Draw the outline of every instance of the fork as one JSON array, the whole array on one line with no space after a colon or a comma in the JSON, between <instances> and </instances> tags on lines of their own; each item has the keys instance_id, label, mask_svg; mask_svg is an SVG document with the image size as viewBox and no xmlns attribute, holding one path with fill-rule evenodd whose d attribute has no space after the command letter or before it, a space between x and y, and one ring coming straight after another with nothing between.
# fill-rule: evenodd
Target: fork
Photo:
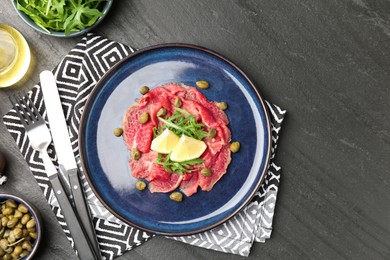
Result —
<instances>
[{"instance_id":1,"label":"fork","mask_svg":"<svg viewBox=\"0 0 390 260\"><path fill-rule=\"evenodd\" d=\"M17 113L27 133L32 148L40 153L45 169L47 175L53 187L55 195L62 211L65 219L67 223L80 259L97 259L91 247L91 244L86 235L70 202L61 183L56 169L48 154L47 149L52 140L49 130L40 114L28 95L22 98L19 94L9 98Z\"/></svg>"}]
</instances>

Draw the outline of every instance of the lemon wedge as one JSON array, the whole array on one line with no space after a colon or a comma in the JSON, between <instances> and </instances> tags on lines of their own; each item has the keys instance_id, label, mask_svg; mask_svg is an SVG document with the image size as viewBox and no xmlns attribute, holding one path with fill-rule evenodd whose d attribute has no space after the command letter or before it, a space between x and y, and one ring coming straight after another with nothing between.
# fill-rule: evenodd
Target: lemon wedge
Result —
<instances>
[{"instance_id":1,"label":"lemon wedge","mask_svg":"<svg viewBox=\"0 0 390 260\"><path fill-rule=\"evenodd\" d=\"M167 154L171 152L177 145L180 139L176 134L168 129L165 129L161 134L154 139L153 140L151 144L151 150L163 154Z\"/></svg>"},{"instance_id":2,"label":"lemon wedge","mask_svg":"<svg viewBox=\"0 0 390 260\"><path fill-rule=\"evenodd\" d=\"M173 161L180 162L195 159L200 157L203 153L206 150L207 146L204 142L185 135L182 135L176 146L173 150L171 154L170 159Z\"/></svg>"}]
</instances>

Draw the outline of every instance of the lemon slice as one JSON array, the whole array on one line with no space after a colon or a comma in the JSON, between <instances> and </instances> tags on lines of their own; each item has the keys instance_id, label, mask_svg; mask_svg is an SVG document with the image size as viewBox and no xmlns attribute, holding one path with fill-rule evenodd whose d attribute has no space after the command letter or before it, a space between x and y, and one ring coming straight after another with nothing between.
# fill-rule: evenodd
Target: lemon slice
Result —
<instances>
[{"instance_id":1,"label":"lemon slice","mask_svg":"<svg viewBox=\"0 0 390 260\"><path fill-rule=\"evenodd\" d=\"M179 141L176 146L173 150L171 154L170 159L173 161L180 162L195 159L200 157L203 153L206 150L207 146L204 142L184 135L182 135Z\"/></svg>"},{"instance_id":2,"label":"lemon slice","mask_svg":"<svg viewBox=\"0 0 390 260\"><path fill-rule=\"evenodd\" d=\"M180 139L175 133L167 129L165 129L162 133L153 140L151 144L151 150L163 154L167 154L171 152L177 145Z\"/></svg>"}]
</instances>

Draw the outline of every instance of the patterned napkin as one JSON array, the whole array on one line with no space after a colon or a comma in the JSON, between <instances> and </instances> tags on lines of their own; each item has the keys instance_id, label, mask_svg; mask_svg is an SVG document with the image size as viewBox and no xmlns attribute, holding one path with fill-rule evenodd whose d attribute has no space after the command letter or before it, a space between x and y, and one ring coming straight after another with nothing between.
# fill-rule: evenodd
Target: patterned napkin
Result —
<instances>
[{"instance_id":1,"label":"patterned napkin","mask_svg":"<svg viewBox=\"0 0 390 260\"><path fill-rule=\"evenodd\" d=\"M224 224L212 230L195 235L182 237L168 237L182 242L214 250L248 256L252 245L254 241L263 242L270 237L272 230L272 222L280 177L280 168L274 162L274 158L282 122L286 111L266 101L270 116L272 129L272 147L271 164L268 170L264 183L253 199L245 208ZM69 129L73 149L79 164L78 133L79 123L83 109L90 92L105 72L117 62L135 51L133 48L94 34L88 34L65 57L53 71L55 75L64 111ZM129 226L114 216L101 204L92 191L87 182L81 169L82 180L92 214L95 228L102 254L105 259L111 259L148 241L154 235ZM15 111L11 110L4 116L3 120L8 130L15 140L51 207L72 246L74 247L73 241L44 170L43 164L38 153L32 149L24 129ZM46 112L40 86L35 86L28 94L38 109L41 115L46 119ZM48 147L49 154L54 164L58 166L54 145Z\"/></svg>"}]
</instances>

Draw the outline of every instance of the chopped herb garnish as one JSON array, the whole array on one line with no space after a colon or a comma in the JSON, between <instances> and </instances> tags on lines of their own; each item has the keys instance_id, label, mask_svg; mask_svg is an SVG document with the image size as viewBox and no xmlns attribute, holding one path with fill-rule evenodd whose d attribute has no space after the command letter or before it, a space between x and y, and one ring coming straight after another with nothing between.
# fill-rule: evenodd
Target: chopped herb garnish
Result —
<instances>
[{"instance_id":1,"label":"chopped herb garnish","mask_svg":"<svg viewBox=\"0 0 390 260\"><path fill-rule=\"evenodd\" d=\"M159 121L160 121L164 124L157 127L153 129L155 137L161 133L166 128L172 131L179 136L183 134L190 137L200 140L208 136L208 132L204 131L205 125L196 121L196 117L185 110L176 107L175 112L169 117L165 119L161 117L158 117Z\"/></svg>"},{"instance_id":2,"label":"chopped herb garnish","mask_svg":"<svg viewBox=\"0 0 390 260\"><path fill-rule=\"evenodd\" d=\"M199 158L191 160L180 162L176 162L171 160L170 157L170 153L165 156L161 154L158 154L158 158L155 161L155 163L162 165L167 172L172 173L176 172L180 175L184 175L182 174L187 173L194 171L193 166L199 164L200 164L205 160L203 160Z\"/></svg>"}]
</instances>

